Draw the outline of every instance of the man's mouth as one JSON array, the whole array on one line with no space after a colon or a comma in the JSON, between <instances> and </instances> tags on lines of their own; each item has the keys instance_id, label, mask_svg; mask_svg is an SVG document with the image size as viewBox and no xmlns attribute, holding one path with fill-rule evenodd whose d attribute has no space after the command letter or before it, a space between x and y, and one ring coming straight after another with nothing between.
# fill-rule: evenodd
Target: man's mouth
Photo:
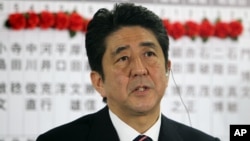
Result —
<instances>
[{"instance_id":1,"label":"man's mouth","mask_svg":"<svg viewBox=\"0 0 250 141\"><path fill-rule=\"evenodd\" d=\"M146 86L139 86L137 87L136 87L134 91L137 91L142 92L150 88Z\"/></svg>"},{"instance_id":2,"label":"man's mouth","mask_svg":"<svg viewBox=\"0 0 250 141\"><path fill-rule=\"evenodd\" d=\"M150 82L152 81L146 78L142 77L141 78L135 79L129 83L128 88L129 93L136 93L140 95L144 95L148 93L149 90L154 88L154 86L153 82Z\"/></svg>"}]
</instances>

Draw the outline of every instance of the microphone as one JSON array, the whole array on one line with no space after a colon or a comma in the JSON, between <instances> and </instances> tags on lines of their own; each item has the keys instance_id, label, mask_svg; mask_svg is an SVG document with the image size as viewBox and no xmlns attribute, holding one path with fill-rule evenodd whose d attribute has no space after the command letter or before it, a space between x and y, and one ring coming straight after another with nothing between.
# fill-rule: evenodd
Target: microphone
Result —
<instances>
[{"instance_id":1,"label":"microphone","mask_svg":"<svg viewBox=\"0 0 250 141\"><path fill-rule=\"evenodd\" d=\"M168 69L170 70L170 73L172 77L174 83L177 90L177 93L180 98L181 102L183 105L187 114L189 122L189 124L192 128L192 124L189 111L185 103L184 102L180 92L180 90L175 80L172 69ZM169 74L168 75L168 71L166 74L167 78Z\"/></svg>"}]
</instances>

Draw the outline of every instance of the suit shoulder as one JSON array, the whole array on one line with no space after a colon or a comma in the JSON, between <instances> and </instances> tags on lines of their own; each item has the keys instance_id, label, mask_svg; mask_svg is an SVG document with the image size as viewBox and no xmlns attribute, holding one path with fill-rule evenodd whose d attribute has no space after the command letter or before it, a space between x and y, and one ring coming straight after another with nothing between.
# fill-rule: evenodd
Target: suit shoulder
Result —
<instances>
[{"instance_id":1,"label":"suit shoulder","mask_svg":"<svg viewBox=\"0 0 250 141\"><path fill-rule=\"evenodd\" d=\"M162 119L165 120L166 124L166 126L170 126L172 129L176 130L176 131L181 137L182 139L183 137L184 141L194 140L201 141L219 141L219 139L212 136L204 132L189 126L183 124L179 122L169 119L165 117Z\"/></svg>"},{"instance_id":2,"label":"suit shoulder","mask_svg":"<svg viewBox=\"0 0 250 141\"><path fill-rule=\"evenodd\" d=\"M79 118L73 121L60 126L54 128L38 136L37 141L49 141L54 140L54 141L58 140L62 141L76 140L84 140L88 137L89 131L90 131L92 127L92 123L94 122L96 116L96 112L95 114L90 114Z\"/></svg>"}]
</instances>

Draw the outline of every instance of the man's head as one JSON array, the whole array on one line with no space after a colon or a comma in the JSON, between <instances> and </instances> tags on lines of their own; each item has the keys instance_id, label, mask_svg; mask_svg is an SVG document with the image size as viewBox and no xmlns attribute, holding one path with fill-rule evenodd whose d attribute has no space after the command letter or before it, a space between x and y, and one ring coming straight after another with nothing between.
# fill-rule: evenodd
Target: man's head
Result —
<instances>
[{"instance_id":1,"label":"man's head","mask_svg":"<svg viewBox=\"0 0 250 141\"><path fill-rule=\"evenodd\" d=\"M133 114L138 113L159 112L159 105L168 83L168 78L165 74L170 66L170 61L168 61L168 37L162 23L161 19L152 12L140 6L136 6L132 4L117 4L112 12L105 9L100 9L89 23L86 36L86 47L91 69L91 79L94 86L99 93L105 98L107 98L107 104L112 111L121 116L123 114L128 113Z\"/></svg>"},{"instance_id":2,"label":"man's head","mask_svg":"<svg viewBox=\"0 0 250 141\"><path fill-rule=\"evenodd\" d=\"M126 3L122 4L117 4L112 11L105 9L101 9L97 11L93 18L90 22L87 28L86 39L86 48L90 66L92 70L97 72L104 78L102 60L107 47L106 44L106 39L108 36L122 27L129 26L133 26L137 25L148 29L152 31L160 44L165 58L166 63L168 61L169 39L165 29L160 18L152 12L145 8L140 6L136 6L130 3Z\"/></svg>"}]
</instances>

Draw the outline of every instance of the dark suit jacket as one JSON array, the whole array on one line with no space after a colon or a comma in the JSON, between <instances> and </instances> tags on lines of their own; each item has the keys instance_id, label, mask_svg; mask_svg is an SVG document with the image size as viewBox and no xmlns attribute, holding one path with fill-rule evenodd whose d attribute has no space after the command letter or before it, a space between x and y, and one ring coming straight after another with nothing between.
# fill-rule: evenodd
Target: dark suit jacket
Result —
<instances>
[{"instance_id":1,"label":"dark suit jacket","mask_svg":"<svg viewBox=\"0 0 250 141\"><path fill-rule=\"evenodd\" d=\"M108 141L119 141L118 135L111 121L108 111L108 107L107 106L96 113L84 116L74 121L64 125L60 126L49 131L41 135L37 139L37 141L101 141L99 140ZM219 141L219 139L215 138L195 129L169 119L162 115L162 120L160 132L159 137L159 141Z\"/></svg>"}]
</instances>

